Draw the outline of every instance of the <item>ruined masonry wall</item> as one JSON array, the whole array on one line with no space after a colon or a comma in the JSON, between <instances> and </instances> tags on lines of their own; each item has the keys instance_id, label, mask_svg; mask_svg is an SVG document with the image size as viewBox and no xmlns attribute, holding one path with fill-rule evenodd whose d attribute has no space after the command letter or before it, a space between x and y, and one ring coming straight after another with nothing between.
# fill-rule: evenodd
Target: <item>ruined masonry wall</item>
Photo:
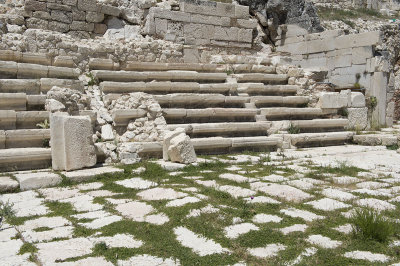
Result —
<instances>
[{"instance_id":1,"label":"ruined masonry wall","mask_svg":"<svg viewBox=\"0 0 400 266\"><path fill-rule=\"evenodd\" d=\"M166 40L179 42L190 45L214 45L228 47L251 48L253 39L253 31L257 26L257 21L249 18L249 7L210 1L201 1L185 0L180 2L180 11L175 11L154 7L150 8L144 31L145 34L153 35Z\"/></svg>"},{"instance_id":2,"label":"ruined masonry wall","mask_svg":"<svg viewBox=\"0 0 400 266\"><path fill-rule=\"evenodd\" d=\"M313 1L317 6L321 6L337 8L339 9L346 8L365 8L377 10L386 9L386 10L399 11L400 9L400 1L398 0L313 0Z\"/></svg>"},{"instance_id":3,"label":"ruined masonry wall","mask_svg":"<svg viewBox=\"0 0 400 266\"><path fill-rule=\"evenodd\" d=\"M293 61L291 63L295 65L299 65L303 68L321 69L327 71L327 76L326 81L341 87L352 87L357 83L366 89L366 96L374 96L378 99L378 104L373 115L373 123L390 126L393 122L394 104L393 100L394 86L393 82L389 79L390 75L389 64L387 60L376 52L375 48L382 43L382 37L380 32L368 32L359 34L343 35L343 31L337 30L327 31L320 33L308 34L296 26L292 25L288 25L280 29L277 43L277 51L290 53Z\"/></svg>"}]
</instances>

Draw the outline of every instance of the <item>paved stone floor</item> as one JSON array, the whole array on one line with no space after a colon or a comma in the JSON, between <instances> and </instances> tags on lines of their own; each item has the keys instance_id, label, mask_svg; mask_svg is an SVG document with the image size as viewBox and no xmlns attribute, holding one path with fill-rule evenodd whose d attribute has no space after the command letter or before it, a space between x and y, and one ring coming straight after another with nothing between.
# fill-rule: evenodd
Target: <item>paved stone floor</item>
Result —
<instances>
[{"instance_id":1,"label":"paved stone floor","mask_svg":"<svg viewBox=\"0 0 400 266\"><path fill-rule=\"evenodd\" d=\"M400 239L399 230L387 243L361 239L353 235L349 218L357 207L368 207L376 210L398 225L400 205L400 155L385 147L341 146L269 153L248 153L237 155L205 157L200 165L183 167L171 163L165 166L173 171L167 171L154 162L145 162L127 167L114 174L108 169L107 173L82 183L74 183L64 175L61 186L0 195L0 202L11 204L16 215L3 223L0 233L0 265L232 265L391 265L400 262ZM70 176L79 177L79 172Z\"/></svg>"}]
</instances>

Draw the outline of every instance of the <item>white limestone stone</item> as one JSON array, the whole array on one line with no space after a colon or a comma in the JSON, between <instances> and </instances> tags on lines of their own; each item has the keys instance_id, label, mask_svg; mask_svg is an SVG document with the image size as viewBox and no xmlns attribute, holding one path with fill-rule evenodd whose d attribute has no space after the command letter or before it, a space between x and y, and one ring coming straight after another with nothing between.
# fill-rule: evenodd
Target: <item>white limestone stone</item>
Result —
<instances>
[{"instance_id":1,"label":"white limestone stone","mask_svg":"<svg viewBox=\"0 0 400 266\"><path fill-rule=\"evenodd\" d=\"M36 173L15 174L15 176L18 181L20 185L20 189L24 191L25 190L29 190L47 187L54 186L62 182L62 177L57 174L48 172L38 172Z\"/></svg>"},{"instance_id":2,"label":"white limestone stone","mask_svg":"<svg viewBox=\"0 0 400 266\"><path fill-rule=\"evenodd\" d=\"M290 209L286 209L280 210L280 212L291 217L296 218L301 218L306 221L309 222L311 222L315 220L323 219L326 217L318 215L317 215L311 212L303 210L301 210L293 208L288 208Z\"/></svg>"},{"instance_id":3,"label":"white limestone stone","mask_svg":"<svg viewBox=\"0 0 400 266\"><path fill-rule=\"evenodd\" d=\"M188 215L186 217L188 218L193 217L197 217L204 213L215 213L219 212L219 209L214 207L210 204L200 209L192 209Z\"/></svg>"},{"instance_id":4,"label":"white limestone stone","mask_svg":"<svg viewBox=\"0 0 400 266\"><path fill-rule=\"evenodd\" d=\"M322 248L331 249L339 247L342 243L341 241L331 240L330 238L322 236L323 235L311 235L305 240L310 243L314 245L316 245Z\"/></svg>"},{"instance_id":5,"label":"white limestone stone","mask_svg":"<svg viewBox=\"0 0 400 266\"><path fill-rule=\"evenodd\" d=\"M225 179L240 183L251 182L256 181L256 179L252 178L248 178L241 175L228 173L224 173L219 176L219 178Z\"/></svg>"},{"instance_id":6,"label":"white limestone stone","mask_svg":"<svg viewBox=\"0 0 400 266\"><path fill-rule=\"evenodd\" d=\"M272 174L272 175L260 177L261 180L265 181L274 182L280 182L289 180L285 177L280 175Z\"/></svg>"},{"instance_id":7,"label":"white limestone stone","mask_svg":"<svg viewBox=\"0 0 400 266\"><path fill-rule=\"evenodd\" d=\"M391 210L395 210L396 208L396 206L385 201L373 198L368 198L364 199L360 199L355 202L360 206L372 208L378 211Z\"/></svg>"},{"instance_id":8,"label":"white limestone stone","mask_svg":"<svg viewBox=\"0 0 400 266\"><path fill-rule=\"evenodd\" d=\"M0 259L2 259L2 260L8 257L15 256L17 255L23 243L20 239L14 239L16 240L11 240L3 242L0 242L0 250L3 252L0 252Z\"/></svg>"},{"instance_id":9,"label":"white limestone stone","mask_svg":"<svg viewBox=\"0 0 400 266\"><path fill-rule=\"evenodd\" d=\"M287 185L273 184L269 184L261 182L256 182L250 184L251 189L257 190L265 193L271 196L279 197L288 201L296 202L300 202L304 200L308 199L312 197L311 195L296 188Z\"/></svg>"},{"instance_id":10,"label":"white limestone stone","mask_svg":"<svg viewBox=\"0 0 400 266\"><path fill-rule=\"evenodd\" d=\"M55 113L50 115L50 124L52 152L52 166L54 170L64 170L69 171L94 166L97 159L94 145L92 139L93 131L91 121L89 116L69 116L64 113Z\"/></svg>"},{"instance_id":11,"label":"white limestone stone","mask_svg":"<svg viewBox=\"0 0 400 266\"><path fill-rule=\"evenodd\" d=\"M76 186L77 189L82 190L92 190L99 189L104 186L104 184L100 182L91 182L93 183L80 184Z\"/></svg>"},{"instance_id":12,"label":"white limestone stone","mask_svg":"<svg viewBox=\"0 0 400 266\"><path fill-rule=\"evenodd\" d=\"M178 192L173 189L169 188L153 188L141 192L136 194L142 199L145 200L171 200L185 197L187 194L182 192Z\"/></svg>"},{"instance_id":13,"label":"white limestone stone","mask_svg":"<svg viewBox=\"0 0 400 266\"><path fill-rule=\"evenodd\" d=\"M339 177L332 177L332 179L335 184L339 184L344 185L356 183L360 181L358 178L346 176L343 176Z\"/></svg>"},{"instance_id":14,"label":"white limestone stone","mask_svg":"<svg viewBox=\"0 0 400 266\"><path fill-rule=\"evenodd\" d=\"M106 244L108 248L132 248L130 249L142 247L143 243L141 240L136 240L132 235L126 234L117 234L113 236L102 237L92 238L89 239L95 244L102 243L102 242Z\"/></svg>"},{"instance_id":15,"label":"white limestone stone","mask_svg":"<svg viewBox=\"0 0 400 266\"><path fill-rule=\"evenodd\" d=\"M173 131L167 132L164 137L163 144L163 159L166 160L170 159L173 162L185 163L185 164L197 162L197 157L193 145L190 140L190 137L186 135L184 128L177 128Z\"/></svg>"},{"instance_id":16,"label":"white limestone stone","mask_svg":"<svg viewBox=\"0 0 400 266\"><path fill-rule=\"evenodd\" d=\"M110 124L106 124L101 127L101 139L105 141L109 141L114 140L115 137L114 134L112 126Z\"/></svg>"},{"instance_id":17,"label":"white limestone stone","mask_svg":"<svg viewBox=\"0 0 400 266\"><path fill-rule=\"evenodd\" d=\"M180 265L180 264L179 260L175 260L170 258L166 259L148 255L138 255L126 260L118 260L117 265L120 266L144 265L149 266L175 266Z\"/></svg>"},{"instance_id":18,"label":"white limestone stone","mask_svg":"<svg viewBox=\"0 0 400 266\"><path fill-rule=\"evenodd\" d=\"M23 192L10 194L6 194L0 195L0 202L4 203L8 203L12 205L12 209L14 210L17 217L21 217L39 215L44 215L48 213L48 208L43 205L44 199L37 197L39 193L32 191L27 191Z\"/></svg>"},{"instance_id":19,"label":"white limestone stone","mask_svg":"<svg viewBox=\"0 0 400 266\"><path fill-rule=\"evenodd\" d=\"M314 185L308 182L301 180L292 180L285 183L291 186L295 187L299 189L305 190L309 190L314 188Z\"/></svg>"},{"instance_id":20,"label":"white limestone stone","mask_svg":"<svg viewBox=\"0 0 400 266\"><path fill-rule=\"evenodd\" d=\"M36 266L37 264L33 262L29 261L29 260L31 253L26 253L22 255L9 256L9 257L2 258L2 265L11 266L17 265L32 266Z\"/></svg>"},{"instance_id":21,"label":"white limestone stone","mask_svg":"<svg viewBox=\"0 0 400 266\"><path fill-rule=\"evenodd\" d=\"M219 186L217 189L220 191L226 192L228 193L235 198L237 198L248 197L256 194L256 192L252 190L240 187L233 186L227 185L223 185L225 186Z\"/></svg>"},{"instance_id":22,"label":"white limestone stone","mask_svg":"<svg viewBox=\"0 0 400 266\"><path fill-rule=\"evenodd\" d=\"M371 189L376 189L390 186L389 184L385 183L371 181L358 183L357 182L356 187L360 188Z\"/></svg>"},{"instance_id":23,"label":"white limestone stone","mask_svg":"<svg viewBox=\"0 0 400 266\"><path fill-rule=\"evenodd\" d=\"M253 224L249 223L244 223L240 224L237 224L230 226L224 228L224 231L227 238L233 239L237 238L241 235L245 234L251 231L258 231L259 229L259 227Z\"/></svg>"},{"instance_id":24,"label":"white limestone stone","mask_svg":"<svg viewBox=\"0 0 400 266\"><path fill-rule=\"evenodd\" d=\"M6 202L13 203L14 203L26 201L38 199L39 194L37 192L33 191L26 191L24 192L23 192L7 194L0 195L0 201L3 203L8 203Z\"/></svg>"},{"instance_id":25,"label":"white limestone stone","mask_svg":"<svg viewBox=\"0 0 400 266\"><path fill-rule=\"evenodd\" d=\"M146 168L142 167L138 167L137 169L133 169L132 172L134 174L140 174L146 171Z\"/></svg>"},{"instance_id":26,"label":"white limestone stone","mask_svg":"<svg viewBox=\"0 0 400 266\"><path fill-rule=\"evenodd\" d=\"M0 192L2 192L11 191L16 189L19 187L19 183L15 180L8 176L0 176Z\"/></svg>"},{"instance_id":27,"label":"white limestone stone","mask_svg":"<svg viewBox=\"0 0 400 266\"><path fill-rule=\"evenodd\" d=\"M18 233L16 229L12 227L8 228L7 227L3 225L1 228L0 233L0 242L6 242L11 240L11 238L16 237L14 236Z\"/></svg>"},{"instance_id":28,"label":"white limestone stone","mask_svg":"<svg viewBox=\"0 0 400 266\"><path fill-rule=\"evenodd\" d=\"M203 256L215 254L220 254L230 252L219 244L210 239L208 239L195 233L184 227L178 227L173 229L177 239L181 244L181 245L190 248L194 252L200 256Z\"/></svg>"},{"instance_id":29,"label":"white limestone stone","mask_svg":"<svg viewBox=\"0 0 400 266\"><path fill-rule=\"evenodd\" d=\"M18 225L18 230L21 231L25 231L32 230L37 228L42 227L54 228L59 227L72 225L72 223L63 217L57 216L59 217L42 217L35 219L31 220L27 220L23 225L19 226Z\"/></svg>"},{"instance_id":30,"label":"white limestone stone","mask_svg":"<svg viewBox=\"0 0 400 266\"><path fill-rule=\"evenodd\" d=\"M159 213L157 214L149 215L145 217L145 222L152 223L150 224L162 225L168 222L169 222L169 220L168 216L163 213Z\"/></svg>"},{"instance_id":31,"label":"white limestone stone","mask_svg":"<svg viewBox=\"0 0 400 266\"><path fill-rule=\"evenodd\" d=\"M194 187L189 187L187 188L183 188L180 190L187 192L199 192L199 189Z\"/></svg>"},{"instance_id":32,"label":"white limestone stone","mask_svg":"<svg viewBox=\"0 0 400 266\"><path fill-rule=\"evenodd\" d=\"M344 234L350 234L353 230L353 228L351 224L344 224L346 225L342 225L334 228L333 229Z\"/></svg>"},{"instance_id":33,"label":"white limestone stone","mask_svg":"<svg viewBox=\"0 0 400 266\"><path fill-rule=\"evenodd\" d=\"M46 188L44 189L40 189L38 190L40 193L46 200L51 201L55 201L70 198L76 196L82 195L79 191L79 189L63 188Z\"/></svg>"},{"instance_id":34,"label":"white limestone stone","mask_svg":"<svg viewBox=\"0 0 400 266\"><path fill-rule=\"evenodd\" d=\"M77 219L95 219L109 216L113 215L111 213L101 210L97 211L95 211L91 212L81 213L73 215L71 216Z\"/></svg>"},{"instance_id":35,"label":"white limestone stone","mask_svg":"<svg viewBox=\"0 0 400 266\"><path fill-rule=\"evenodd\" d=\"M187 176L182 178L189 180L195 180L202 179L205 177L201 176Z\"/></svg>"},{"instance_id":36,"label":"white limestone stone","mask_svg":"<svg viewBox=\"0 0 400 266\"><path fill-rule=\"evenodd\" d=\"M123 169L119 169L114 167L107 166L103 167L102 167L79 170L68 172L63 172L63 176L64 175L69 179L73 181L80 182L92 179L93 178L98 175L107 174L123 173L124 171Z\"/></svg>"},{"instance_id":37,"label":"white limestone stone","mask_svg":"<svg viewBox=\"0 0 400 266\"><path fill-rule=\"evenodd\" d=\"M35 231L29 230L22 232L22 236L25 241L31 243L41 242L45 242L50 241L57 238L72 238L74 227L72 226L63 226L61 227L57 227L50 230L37 232Z\"/></svg>"},{"instance_id":38,"label":"white limestone stone","mask_svg":"<svg viewBox=\"0 0 400 266\"><path fill-rule=\"evenodd\" d=\"M268 258L273 257L278 255L279 251L285 250L286 248L286 246L281 244L269 244L264 247L248 249L248 252L253 256L261 258Z\"/></svg>"},{"instance_id":39,"label":"white limestone stone","mask_svg":"<svg viewBox=\"0 0 400 266\"><path fill-rule=\"evenodd\" d=\"M235 160L235 163L242 163L246 162L257 163L260 159L260 157L258 156L254 156L250 155L241 154L239 155L228 156Z\"/></svg>"},{"instance_id":40,"label":"white limestone stone","mask_svg":"<svg viewBox=\"0 0 400 266\"><path fill-rule=\"evenodd\" d=\"M110 262L101 257L90 257L88 258L82 259L75 261L71 262L67 262L59 263L60 265L67 266L86 266L91 265L96 266L94 265L108 266L112 266L114 265Z\"/></svg>"},{"instance_id":41,"label":"white limestone stone","mask_svg":"<svg viewBox=\"0 0 400 266\"><path fill-rule=\"evenodd\" d=\"M87 195L94 197L108 197L117 195L120 193L116 193L106 190L95 190L93 191L89 191L84 194Z\"/></svg>"},{"instance_id":42,"label":"white limestone stone","mask_svg":"<svg viewBox=\"0 0 400 266\"><path fill-rule=\"evenodd\" d=\"M258 214L254 216L252 220L255 223L269 223L271 222L276 223L280 223L282 220L282 218L278 216L274 215L262 214Z\"/></svg>"},{"instance_id":43,"label":"white limestone stone","mask_svg":"<svg viewBox=\"0 0 400 266\"><path fill-rule=\"evenodd\" d=\"M254 197L248 197L244 199L246 202L251 203L263 203L276 204L280 204L280 202L269 197L263 196L256 196Z\"/></svg>"},{"instance_id":44,"label":"white limestone stone","mask_svg":"<svg viewBox=\"0 0 400 266\"><path fill-rule=\"evenodd\" d=\"M117 204L121 204L133 201L130 199L120 199L106 198L105 200L110 203L115 205Z\"/></svg>"},{"instance_id":45,"label":"white limestone stone","mask_svg":"<svg viewBox=\"0 0 400 266\"><path fill-rule=\"evenodd\" d=\"M318 250L316 248L312 247L310 248L306 248L298 257L288 264L289 265L296 265L300 263L303 259L303 257L310 257L316 254Z\"/></svg>"},{"instance_id":46,"label":"white limestone stone","mask_svg":"<svg viewBox=\"0 0 400 266\"><path fill-rule=\"evenodd\" d=\"M363 188L364 189L360 189L352 190L353 193L367 194L368 195L377 196L390 197L393 195L390 193L384 192L376 190L374 190Z\"/></svg>"},{"instance_id":47,"label":"white limestone stone","mask_svg":"<svg viewBox=\"0 0 400 266\"><path fill-rule=\"evenodd\" d=\"M183 168L186 167L186 164L179 163L166 161L159 160L159 161L154 162L158 164L159 164L162 168L168 171L175 171Z\"/></svg>"},{"instance_id":48,"label":"white limestone stone","mask_svg":"<svg viewBox=\"0 0 400 266\"><path fill-rule=\"evenodd\" d=\"M90 222L86 223L78 223L81 225L87 228L92 229L98 229L108 225L122 220L122 217L116 215L112 215L110 216L100 217Z\"/></svg>"},{"instance_id":49,"label":"white limestone stone","mask_svg":"<svg viewBox=\"0 0 400 266\"><path fill-rule=\"evenodd\" d=\"M104 207L101 204L93 203L93 197L88 195L80 195L82 196L78 196L62 200L59 201L65 203L71 203L75 210L79 212L87 212L100 210Z\"/></svg>"},{"instance_id":50,"label":"white limestone stone","mask_svg":"<svg viewBox=\"0 0 400 266\"><path fill-rule=\"evenodd\" d=\"M390 257L387 256L383 254L372 253L368 251L354 251L350 252L346 252L343 256L347 258L355 259L360 260L366 260L372 262L379 262L384 263L390 260Z\"/></svg>"},{"instance_id":51,"label":"white limestone stone","mask_svg":"<svg viewBox=\"0 0 400 266\"><path fill-rule=\"evenodd\" d=\"M305 232L305 230L309 227L305 224L294 224L294 225L279 229L284 235L291 234L289 233L296 232Z\"/></svg>"},{"instance_id":52,"label":"white limestone stone","mask_svg":"<svg viewBox=\"0 0 400 266\"><path fill-rule=\"evenodd\" d=\"M313 206L313 208L320 210L329 211L337 210L338 209L351 207L351 205L343 203L339 201L328 198L324 198L319 200L306 203L304 203Z\"/></svg>"},{"instance_id":53,"label":"white limestone stone","mask_svg":"<svg viewBox=\"0 0 400 266\"><path fill-rule=\"evenodd\" d=\"M77 238L73 239L53 242L44 243L40 243L35 246L38 248L38 258L41 263L46 265L53 263L57 260L64 260L70 258L82 256L92 253L93 244L91 241L85 238Z\"/></svg>"},{"instance_id":54,"label":"white limestone stone","mask_svg":"<svg viewBox=\"0 0 400 266\"><path fill-rule=\"evenodd\" d=\"M358 197L354 195L353 194L336 189L332 188L327 188L323 190L322 189L322 194L327 197L339 200L346 201L352 200Z\"/></svg>"},{"instance_id":55,"label":"white limestone stone","mask_svg":"<svg viewBox=\"0 0 400 266\"><path fill-rule=\"evenodd\" d=\"M205 180L207 181L199 180L194 181L198 184L208 187L215 188L219 187L218 183L214 180Z\"/></svg>"},{"instance_id":56,"label":"white limestone stone","mask_svg":"<svg viewBox=\"0 0 400 266\"><path fill-rule=\"evenodd\" d=\"M178 207L183 206L189 203L193 203L200 202L201 200L195 197L189 197L191 196L180 199L176 199L171 201L166 204L166 207Z\"/></svg>"},{"instance_id":57,"label":"white limestone stone","mask_svg":"<svg viewBox=\"0 0 400 266\"><path fill-rule=\"evenodd\" d=\"M237 171L242 170L242 168L235 165L233 165L224 169L227 169L225 170L232 171Z\"/></svg>"},{"instance_id":58,"label":"white limestone stone","mask_svg":"<svg viewBox=\"0 0 400 266\"><path fill-rule=\"evenodd\" d=\"M135 221L142 222L145 220L145 216L153 212L155 210L152 206L142 202L134 201L117 205L115 209L124 216Z\"/></svg>"},{"instance_id":59,"label":"white limestone stone","mask_svg":"<svg viewBox=\"0 0 400 266\"><path fill-rule=\"evenodd\" d=\"M115 183L123 186L128 188L139 189L146 189L157 186L157 183L142 179L143 178L130 178L132 179L127 179L119 181L116 181Z\"/></svg>"}]
</instances>

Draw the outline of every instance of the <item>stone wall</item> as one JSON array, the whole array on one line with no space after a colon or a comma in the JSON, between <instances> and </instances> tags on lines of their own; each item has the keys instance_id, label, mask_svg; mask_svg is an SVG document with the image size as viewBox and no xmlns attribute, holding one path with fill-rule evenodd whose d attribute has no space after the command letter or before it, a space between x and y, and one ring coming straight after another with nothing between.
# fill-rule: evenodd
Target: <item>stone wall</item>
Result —
<instances>
[{"instance_id":1,"label":"stone wall","mask_svg":"<svg viewBox=\"0 0 400 266\"><path fill-rule=\"evenodd\" d=\"M377 98L378 104L373 114L373 123L377 123L381 125L391 125L393 122L394 105L393 100L394 85L392 80L389 80L390 74L389 62L381 55L385 52L376 49L382 44L382 35L379 31L356 34L346 35L340 30L325 31L321 33L307 34L305 30L293 25L287 25L280 28L277 44L277 51L291 54L292 59L291 64L298 65L304 68L317 69L323 70L327 72L326 81L334 84L340 87L356 87L359 85L366 89L366 96L373 96Z\"/></svg>"},{"instance_id":2,"label":"stone wall","mask_svg":"<svg viewBox=\"0 0 400 266\"><path fill-rule=\"evenodd\" d=\"M386 10L399 11L400 9L400 1L398 0L313 0L313 1L317 6L321 6L340 9L345 8L365 8L377 10Z\"/></svg>"},{"instance_id":3,"label":"stone wall","mask_svg":"<svg viewBox=\"0 0 400 266\"><path fill-rule=\"evenodd\" d=\"M245 6L229 4L211 1L195 0L185 0L180 2L180 11L175 11L154 7L150 8L146 23L144 30L144 34L153 35L166 40L192 45L212 45L228 47L251 48L253 39L253 31L257 26L257 21L249 18L249 7Z\"/></svg>"}]
</instances>

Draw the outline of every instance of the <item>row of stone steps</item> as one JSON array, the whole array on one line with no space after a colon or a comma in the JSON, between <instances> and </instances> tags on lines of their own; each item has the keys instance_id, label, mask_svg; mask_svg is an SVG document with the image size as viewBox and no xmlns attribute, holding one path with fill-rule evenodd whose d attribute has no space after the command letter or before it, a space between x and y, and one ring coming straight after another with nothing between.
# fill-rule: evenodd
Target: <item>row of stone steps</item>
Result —
<instances>
[{"instance_id":1,"label":"row of stone steps","mask_svg":"<svg viewBox=\"0 0 400 266\"><path fill-rule=\"evenodd\" d=\"M146 63L128 62L122 66L116 66L113 62L94 59L89 64L94 78L98 80L101 91L106 94L104 99L113 100L122 93L139 92L151 93L161 105L169 128L183 127L192 138L192 142L197 153L213 153L230 152L245 149L275 149L282 146L284 142L297 145L342 143L349 139L349 132L325 132L343 129L347 124L347 119L330 119L331 113L325 113L319 108L305 108L308 102L308 97L296 96L301 87L294 85L288 85L288 75L277 74L274 66L267 64L258 65L244 64L225 65L221 64ZM0 171L48 167L51 163L51 153L49 148L44 148L41 144L49 141L49 129L39 129L36 125L49 118L48 111L32 111L43 107L46 93L54 86L67 87L83 91L84 86L78 79L78 70L73 68L46 66L43 59L39 65L28 63L8 61L0 67L0 128L4 133L0 137ZM125 128L130 120L144 116L144 110L114 110L112 114L117 127ZM294 135L284 134L271 134L277 123L288 124L299 128L301 132L313 132ZM161 154L162 144L158 142L139 143L143 156Z\"/></svg>"}]
</instances>

